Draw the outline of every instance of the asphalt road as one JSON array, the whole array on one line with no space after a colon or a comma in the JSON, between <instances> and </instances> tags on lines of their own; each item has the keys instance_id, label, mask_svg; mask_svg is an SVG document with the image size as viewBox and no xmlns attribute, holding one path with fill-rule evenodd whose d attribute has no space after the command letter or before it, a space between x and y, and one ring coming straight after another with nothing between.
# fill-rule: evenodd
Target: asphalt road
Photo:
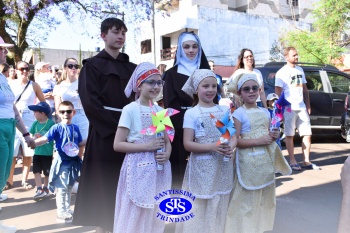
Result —
<instances>
[{"instance_id":1,"label":"asphalt road","mask_svg":"<svg viewBox=\"0 0 350 233\"><path fill-rule=\"evenodd\" d=\"M290 176L277 176L276 181L277 207L275 223L273 233L331 233L336 232L341 198L340 171L342 165L347 157L350 145L339 138L334 137L314 141L312 145L311 156L312 162L316 163L323 168L319 171L307 170L299 172L295 172ZM33 232L62 232L66 233L94 232L93 227L84 227L74 226L70 224L60 224L56 223L56 209L54 196L38 202L33 201L35 190L26 191L20 187L20 165L16 165L14 188L5 192L10 198L4 202L0 203L2 210L0 213L0 220L7 225L15 225L18 229L18 233ZM301 159L301 149L297 146L296 153L297 160ZM34 185L34 178L31 172L29 182ZM75 197L73 194L72 202L74 205ZM169 232L174 228L168 226ZM283 150L284 155L287 155L286 150Z\"/></svg>"}]
</instances>

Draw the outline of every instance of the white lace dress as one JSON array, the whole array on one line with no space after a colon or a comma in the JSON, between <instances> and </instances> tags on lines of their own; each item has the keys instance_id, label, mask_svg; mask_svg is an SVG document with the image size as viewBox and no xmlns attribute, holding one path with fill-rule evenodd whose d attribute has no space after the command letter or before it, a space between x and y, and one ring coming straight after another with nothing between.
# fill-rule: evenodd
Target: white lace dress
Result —
<instances>
[{"instance_id":1,"label":"white lace dress","mask_svg":"<svg viewBox=\"0 0 350 233\"><path fill-rule=\"evenodd\" d=\"M113 233L164 233L165 222L160 220L156 217L159 209L158 204L154 198L158 193L171 189L171 166L169 160L164 164L164 168L160 171L156 169L156 162L154 156L154 152L143 152L139 153L130 153L126 154L120 173L116 197L115 216ZM151 114L150 108L140 107L140 111L141 119L134 119L142 122L142 128L146 128L152 125ZM141 139L135 141L134 143L145 143L155 138L155 135L151 136L142 135ZM135 125L133 122L131 125Z\"/></svg>"},{"instance_id":2,"label":"white lace dress","mask_svg":"<svg viewBox=\"0 0 350 233\"><path fill-rule=\"evenodd\" d=\"M229 201L230 193L233 186L233 163L232 159L228 161L224 161L222 155L210 152L205 153L191 153L186 169L182 189L190 192L195 195L196 199L192 203L193 207L191 211L195 216L194 218L182 223L177 223L175 232L178 233L184 232L191 233L197 232L202 233L220 233L224 232L225 222ZM194 131L200 130L204 133L202 137L195 136L195 141L202 144L217 142L221 135L220 131L216 128L215 123L210 116L211 112L216 118L220 119L229 108L222 106L217 106L210 108L201 108L198 106L187 111L185 116L199 108L200 115L197 119L201 121Z\"/></svg>"}]
</instances>

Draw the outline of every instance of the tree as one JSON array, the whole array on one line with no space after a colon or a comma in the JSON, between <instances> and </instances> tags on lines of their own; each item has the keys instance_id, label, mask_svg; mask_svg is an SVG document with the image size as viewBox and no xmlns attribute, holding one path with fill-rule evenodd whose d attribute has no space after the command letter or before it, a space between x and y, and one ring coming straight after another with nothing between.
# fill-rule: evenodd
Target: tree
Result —
<instances>
[{"instance_id":1,"label":"tree","mask_svg":"<svg viewBox=\"0 0 350 233\"><path fill-rule=\"evenodd\" d=\"M297 48L299 56L300 56L302 61L319 63L332 64L336 59L340 57L345 50L345 47L350 44L350 37L343 36L350 30L350 0L344 0L340 1L336 0L321 0L315 4L315 8L312 13L315 20L311 31L307 31L296 28L292 31L286 32L280 37L281 44L287 46L293 46Z\"/></svg>"},{"instance_id":2,"label":"tree","mask_svg":"<svg viewBox=\"0 0 350 233\"><path fill-rule=\"evenodd\" d=\"M67 19L75 19L83 24L86 18L91 18L102 19L108 17L120 17L122 13L122 9L119 5L131 7L137 10L137 17L134 21L138 22L150 18L153 0L126 0L114 2L110 0L0 0L0 35L6 42L15 44L14 48L9 50L14 54L13 60L17 61L22 59L23 52L29 47L29 44L39 44L40 40L44 42L49 32L61 22L51 13L55 10L62 11ZM154 0L160 10L164 10L170 5L170 1L166 0Z\"/></svg>"}]
</instances>

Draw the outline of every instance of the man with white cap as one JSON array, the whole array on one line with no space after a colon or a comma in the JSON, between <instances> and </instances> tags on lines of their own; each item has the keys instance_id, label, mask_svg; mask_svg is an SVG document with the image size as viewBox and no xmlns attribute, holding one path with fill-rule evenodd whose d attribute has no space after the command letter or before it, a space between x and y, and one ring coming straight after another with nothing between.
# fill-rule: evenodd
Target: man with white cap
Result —
<instances>
[{"instance_id":1,"label":"man with white cap","mask_svg":"<svg viewBox=\"0 0 350 233\"><path fill-rule=\"evenodd\" d=\"M51 114L49 115L49 119L52 119L52 115L55 111L54 106L55 108L54 98L52 94L53 93L53 89L56 84L56 82L54 79L54 73L50 68L50 63L46 62L38 62L35 66L35 70L34 74L35 82L38 83L41 88L44 95L46 101L50 106L51 110Z\"/></svg>"},{"instance_id":2,"label":"man with white cap","mask_svg":"<svg viewBox=\"0 0 350 233\"><path fill-rule=\"evenodd\" d=\"M15 97L9 85L8 85L6 77L0 73L0 142L6 142L0 146L0 202L7 199L7 195L1 194L4 187L6 183L12 165L14 145L15 131L15 126L22 133L28 145L32 145L33 141L22 120L17 109L14 104ZM11 48L15 45L11 44L5 43L1 36L0 39L0 63L6 62L6 56L8 52L7 48ZM17 231L16 227L2 225L0 222L0 232L12 233Z\"/></svg>"}]
</instances>

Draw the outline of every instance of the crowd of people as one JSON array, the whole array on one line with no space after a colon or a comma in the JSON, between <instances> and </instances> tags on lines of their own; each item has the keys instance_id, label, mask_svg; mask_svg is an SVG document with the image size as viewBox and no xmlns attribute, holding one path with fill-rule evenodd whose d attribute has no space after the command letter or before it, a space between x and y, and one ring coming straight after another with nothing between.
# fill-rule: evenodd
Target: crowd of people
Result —
<instances>
[{"instance_id":1,"label":"crowd of people","mask_svg":"<svg viewBox=\"0 0 350 233\"><path fill-rule=\"evenodd\" d=\"M45 61L35 64L34 79L29 78L29 63L19 60L13 68L6 63L7 49L14 46L0 39L0 141L8 143L0 145L0 202L8 198L2 191L13 188L13 172L17 156L23 156L22 187L28 191L35 187L27 181L32 162L36 191L33 195L34 201L41 200L51 193L56 193L57 221L83 226L95 226L98 233L113 232L164 232L165 222L156 218L160 201L154 197L160 193L173 189L191 192L195 197L192 210L195 214L194 218L176 224L175 232L244 232L265 232L273 229L276 208L275 185L275 172L288 176L293 170L310 169L319 170L318 165L310 163L311 131L309 115L311 111L305 75L302 69L296 65L298 58L297 50L291 46L285 49L286 64L276 75L276 93L272 93L266 97L261 73L256 69L253 52L249 49L242 49L238 57L235 71L224 88L221 76L215 74L215 62L207 60L198 36L192 32L184 32L179 35L174 66L167 70L165 65L156 66L148 61L137 65L130 62L127 54L119 52L126 40L127 26L118 18L108 18L101 23L101 35L106 47L95 56L84 60L81 68L75 58L66 58L60 74ZM274 103L283 93L292 110L284 112L286 145L290 158L289 164L281 153L278 131L272 130L271 120ZM167 129L160 134L152 126L155 112L166 111L171 117L173 129ZM303 140L302 148L304 159L301 167L295 159L293 139L296 127ZM342 174L344 193L348 191L347 170L346 166ZM16 227L0 225L0 229L6 232L16 232ZM74 212L71 207L71 194L75 190L77 194ZM339 229L348 229L345 216L339 223ZM235 99L227 101L226 92L231 92ZM342 207L342 213L347 214L349 207ZM344 206L349 203L344 199Z\"/></svg>"}]
</instances>

